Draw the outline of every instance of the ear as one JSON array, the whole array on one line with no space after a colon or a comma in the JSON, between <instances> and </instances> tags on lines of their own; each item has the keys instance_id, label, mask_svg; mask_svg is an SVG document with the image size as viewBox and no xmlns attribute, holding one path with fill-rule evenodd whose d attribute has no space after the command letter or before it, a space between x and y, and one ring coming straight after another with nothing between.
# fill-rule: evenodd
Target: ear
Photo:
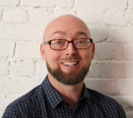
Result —
<instances>
[{"instance_id":1,"label":"ear","mask_svg":"<svg viewBox=\"0 0 133 118\"><path fill-rule=\"evenodd\" d=\"M95 43L93 41L92 46L92 60L94 58L95 50Z\"/></svg>"},{"instance_id":2,"label":"ear","mask_svg":"<svg viewBox=\"0 0 133 118\"><path fill-rule=\"evenodd\" d=\"M43 60L46 61L46 58L44 52L45 52L44 47L44 45L42 43L40 46L40 53Z\"/></svg>"}]
</instances>

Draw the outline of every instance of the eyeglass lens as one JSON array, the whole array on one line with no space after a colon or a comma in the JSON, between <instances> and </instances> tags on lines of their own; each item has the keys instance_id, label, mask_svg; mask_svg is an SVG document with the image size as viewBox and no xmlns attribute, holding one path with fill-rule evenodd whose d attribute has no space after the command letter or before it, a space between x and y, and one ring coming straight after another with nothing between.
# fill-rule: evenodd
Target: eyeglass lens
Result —
<instances>
[{"instance_id":1,"label":"eyeglass lens","mask_svg":"<svg viewBox=\"0 0 133 118\"><path fill-rule=\"evenodd\" d=\"M79 39L72 41L68 41L64 39L56 39L51 41L51 48L54 49L61 50L62 49L66 49L69 43L72 42L74 47L77 48L86 48L90 47L91 43L89 39L85 38L87 39Z\"/></svg>"}]
</instances>

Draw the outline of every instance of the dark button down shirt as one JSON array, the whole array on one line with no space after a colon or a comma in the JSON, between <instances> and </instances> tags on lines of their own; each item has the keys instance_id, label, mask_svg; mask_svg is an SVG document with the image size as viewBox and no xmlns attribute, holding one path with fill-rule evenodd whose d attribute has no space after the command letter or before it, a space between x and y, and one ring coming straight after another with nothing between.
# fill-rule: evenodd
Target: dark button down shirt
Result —
<instances>
[{"instance_id":1,"label":"dark button down shirt","mask_svg":"<svg viewBox=\"0 0 133 118\"><path fill-rule=\"evenodd\" d=\"M75 109L71 109L70 105L64 100L63 99L53 87L49 81L47 76L40 86L39 86L35 88L31 91L25 95L15 101L8 106L5 111L2 118L126 118L125 114L121 106L117 102L110 98L104 95L92 90L86 88L86 86L84 85L81 98L77 103L77 105Z\"/></svg>"}]
</instances>

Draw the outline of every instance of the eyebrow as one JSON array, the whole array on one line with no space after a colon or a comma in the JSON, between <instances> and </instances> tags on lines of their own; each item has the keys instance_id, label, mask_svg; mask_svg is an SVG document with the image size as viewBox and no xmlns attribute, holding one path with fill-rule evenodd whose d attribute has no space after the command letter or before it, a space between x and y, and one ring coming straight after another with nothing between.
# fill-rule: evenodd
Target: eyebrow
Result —
<instances>
[{"instance_id":1,"label":"eyebrow","mask_svg":"<svg viewBox=\"0 0 133 118\"><path fill-rule=\"evenodd\" d=\"M82 31L78 31L74 34L77 36L84 35L88 37L87 33L86 33ZM65 34L66 36L66 32L62 31L56 31L52 34L51 38L54 34L59 34L64 35Z\"/></svg>"},{"instance_id":2,"label":"eyebrow","mask_svg":"<svg viewBox=\"0 0 133 118\"><path fill-rule=\"evenodd\" d=\"M86 33L82 31L79 31L74 34L78 36L80 35L84 35L88 37L87 33Z\"/></svg>"},{"instance_id":3,"label":"eyebrow","mask_svg":"<svg viewBox=\"0 0 133 118\"><path fill-rule=\"evenodd\" d=\"M56 31L51 35L53 36L55 34L62 34L60 35L67 34L65 32L61 31Z\"/></svg>"}]
</instances>

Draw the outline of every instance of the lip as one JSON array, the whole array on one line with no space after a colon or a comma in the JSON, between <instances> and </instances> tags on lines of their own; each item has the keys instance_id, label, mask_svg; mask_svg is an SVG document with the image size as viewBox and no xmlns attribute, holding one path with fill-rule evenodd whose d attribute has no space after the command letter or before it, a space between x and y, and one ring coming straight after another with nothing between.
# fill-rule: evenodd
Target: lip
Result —
<instances>
[{"instance_id":1,"label":"lip","mask_svg":"<svg viewBox=\"0 0 133 118\"><path fill-rule=\"evenodd\" d=\"M68 69L75 69L80 65L80 61L74 60L69 60L71 61L66 61L60 62L62 66ZM78 64L71 66L65 65L62 63L69 63L70 62L78 62Z\"/></svg>"},{"instance_id":2,"label":"lip","mask_svg":"<svg viewBox=\"0 0 133 118\"><path fill-rule=\"evenodd\" d=\"M66 65L67 66L73 66L78 64L80 62L76 61L74 62L63 62L62 64Z\"/></svg>"}]
</instances>

